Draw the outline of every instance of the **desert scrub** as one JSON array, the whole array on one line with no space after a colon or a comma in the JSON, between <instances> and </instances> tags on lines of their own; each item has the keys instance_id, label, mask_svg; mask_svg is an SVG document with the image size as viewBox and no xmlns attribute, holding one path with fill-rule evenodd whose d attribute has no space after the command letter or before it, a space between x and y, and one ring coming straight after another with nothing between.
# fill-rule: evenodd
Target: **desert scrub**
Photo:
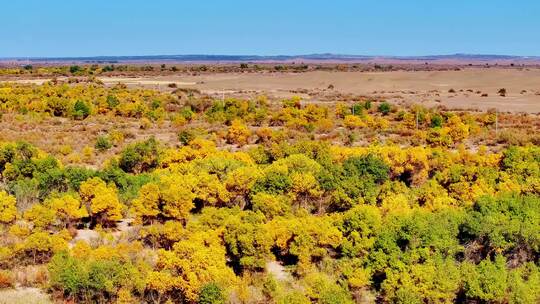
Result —
<instances>
[{"instance_id":1,"label":"desert scrub","mask_svg":"<svg viewBox=\"0 0 540 304\"><path fill-rule=\"evenodd\" d=\"M380 104L379 104L378 108L377 108L379 112L383 114L383 115L387 115L391 112L392 108L390 104L388 102L384 102Z\"/></svg>"},{"instance_id":2,"label":"desert scrub","mask_svg":"<svg viewBox=\"0 0 540 304\"><path fill-rule=\"evenodd\" d=\"M84 102L80 100L77 100L73 106L72 115L74 119L78 119L78 120L87 118L90 114L90 108L87 103Z\"/></svg>"},{"instance_id":3,"label":"desert scrub","mask_svg":"<svg viewBox=\"0 0 540 304\"><path fill-rule=\"evenodd\" d=\"M140 120L139 125L140 129L146 130L150 128L151 128L152 124L151 120L145 117L141 119Z\"/></svg>"},{"instance_id":4,"label":"desert scrub","mask_svg":"<svg viewBox=\"0 0 540 304\"><path fill-rule=\"evenodd\" d=\"M73 152L73 147L72 149L71 145L63 145L59 147L58 151L61 155L66 156Z\"/></svg>"},{"instance_id":5,"label":"desert scrub","mask_svg":"<svg viewBox=\"0 0 540 304\"><path fill-rule=\"evenodd\" d=\"M112 143L113 144L116 146L118 146L124 142L125 140L126 134L125 136L124 132L118 130L114 130L109 133L108 137Z\"/></svg>"},{"instance_id":6,"label":"desert scrub","mask_svg":"<svg viewBox=\"0 0 540 304\"><path fill-rule=\"evenodd\" d=\"M94 148L89 146L85 146L82 150L82 157L85 162L92 162L94 158Z\"/></svg>"},{"instance_id":7,"label":"desert scrub","mask_svg":"<svg viewBox=\"0 0 540 304\"><path fill-rule=\"evenodd\" d=\"M95 149L99 151L99 152L103 152L106 151L112 147L112 144L108 136L98 136L95 143Z\"/></svg>"}]
</instances>

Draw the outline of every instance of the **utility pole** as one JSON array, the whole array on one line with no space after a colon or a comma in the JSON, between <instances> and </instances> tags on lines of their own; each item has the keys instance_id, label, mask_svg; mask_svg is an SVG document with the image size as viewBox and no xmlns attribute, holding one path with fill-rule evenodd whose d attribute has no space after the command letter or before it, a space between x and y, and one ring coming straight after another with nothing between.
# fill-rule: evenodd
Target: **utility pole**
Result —
<instances>
[{"instance_id":1,"label":"utility pole","mask_svg":"<svg viewBox=\"0 0 540 304\"><path fill-rule=\"evenodd\" d=\"M222 94L222 99L221 97L222 103L223 108L225 108L225 100L224 102L225 96L225 92L223 88L221 92Z\"/></svg>"}]
</instances>

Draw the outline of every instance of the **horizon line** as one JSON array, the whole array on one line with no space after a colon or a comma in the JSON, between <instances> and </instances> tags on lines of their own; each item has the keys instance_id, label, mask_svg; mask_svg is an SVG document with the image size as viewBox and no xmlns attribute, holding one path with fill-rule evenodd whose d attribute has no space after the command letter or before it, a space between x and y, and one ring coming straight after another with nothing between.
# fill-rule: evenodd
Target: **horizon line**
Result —
<instances>
[{"instance_id":1,"label":"horizon line","mask_svg":"<svg viewBox=\"0 0 540 304\"><path fill-rule=\"evenodd\" d=\"M291 59L298 58L321 57L331 59L335 59L376 58L403 59L407 58L412 59L428 58L432 59L448 57L494 57L500 59L513 59L524 59L531 58L535 59L540 58L540 55L513 55L490 53L455 53L439 54L417 55L392 55L370 54L353 54L331 53L288 54L270 55L246 54L217 54L194 53L190 54L165 54L143 55L99 55L77 56L10 56L4 57L0 56L0 60L46 60L89 59L112 58L138 58L143 59L147 58L174 59L173 57L214 57L237 58L239 61L243 57L247 59L252 58L256 59L275 58Z\"/></svg>"}]
</instances>

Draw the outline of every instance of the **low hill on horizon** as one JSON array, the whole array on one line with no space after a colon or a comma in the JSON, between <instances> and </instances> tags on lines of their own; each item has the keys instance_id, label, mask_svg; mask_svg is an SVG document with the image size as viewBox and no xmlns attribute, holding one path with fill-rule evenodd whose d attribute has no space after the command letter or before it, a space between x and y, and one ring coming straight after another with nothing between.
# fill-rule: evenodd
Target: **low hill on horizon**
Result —
<instances>
[{"instance_id":1,"label":"low hill on horizon","mask_svg":"<svg viewBox=\"0 0 540 304\"><path fill-rule=\"evenodd\" d=\"M359 55L350 55L326 53L320 54L290 55L273 55L269 56L259 55L208 55L204 54L178 55L152 55L130 56L100 56L78 57L22 57L0 58L0 62L21 63L42 63L46 64L61 63L162 63L223 63L246 62L275 62L292 63L307 62L312 63L316 62L323 63L410 63L459 64L478 63L508 64L512 63L519 64L540 64L540 56L521 56L486 54L461 54L439 55L413 56L389 56Z\"/></svg>"}]
</instances>

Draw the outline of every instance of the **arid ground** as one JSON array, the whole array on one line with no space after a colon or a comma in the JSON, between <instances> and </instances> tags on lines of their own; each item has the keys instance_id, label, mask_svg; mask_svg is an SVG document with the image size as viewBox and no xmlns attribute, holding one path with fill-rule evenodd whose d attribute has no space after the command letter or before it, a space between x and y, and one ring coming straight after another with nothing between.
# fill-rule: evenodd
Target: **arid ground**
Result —
<instances>
[{"instance_id":1,"label":"arid ground","mask_svg":"<svg viewBox=\"0 0 540 304\"><path fill-rule=\"evenodd\" d=\"M173 90L168 86L173 83L180 88L195 88L203 93L219 95L243 95L264 94L277 97L285 97L295 95L301 96L308 102L328 102L351 99L355 96L379 97L394 103L417 103L429 106L443 106L453 109L485 110L496 108L502 112L519 112L536 113L540 112L540 68L495 68L464 68L454 71L405 71L371 72L312 71L300 73L206 73L191 75L184 74L163 76L97 77L106 84L124 83L130 86L142 86L167 90ZM30 79L18 78L17 82L26 82L41 83L50 79ZM506 96L500 96L499 89L506 89Z\"/></svg>"}]
</instances>

